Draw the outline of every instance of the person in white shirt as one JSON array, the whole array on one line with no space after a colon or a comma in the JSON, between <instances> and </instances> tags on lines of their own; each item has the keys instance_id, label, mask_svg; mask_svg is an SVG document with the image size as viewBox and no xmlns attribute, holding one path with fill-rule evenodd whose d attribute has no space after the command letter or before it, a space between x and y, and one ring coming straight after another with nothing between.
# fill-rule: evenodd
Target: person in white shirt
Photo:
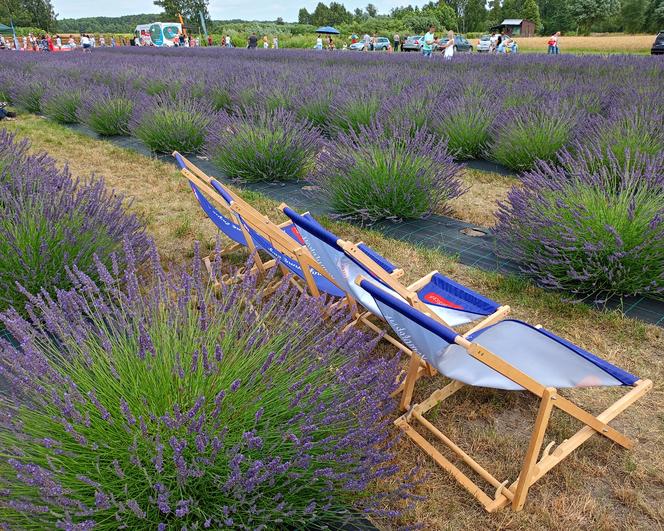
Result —
<instances>
[{"instance_id":1,"label":"person in white shirt","mask_svg":"<svg viewBox=\"0 0 664 531\"><path fill-rule=\"evenodd\" d=\"M448 33L448 39L444 47L444 57L447 61L453 58L454 52L454 48L455 42L454 33L451 29Z\"/></svg>"},{"instance_id":2,"label":"person in white shirt","mask_svg":"<svg viewBox=\"0 0 664 531\"><path fill-rule=\"evenodd\" d=\"M23 36L22 41L22 48L24 51L27 50L27 46L28 40L26 36Z\"/></svg>"},{"instance_id":3,"label":"person in white shirt","mask_svg":"<svg viewBox=\"0 0 664 531\"><path fill-rule=\"evenodd\" d=\"M76 44L74 39L73 36L70 35L69 39L68 40L68 44L69 48L73 48L72 49L76 47Z\"/></svg>"},{"instance_id":4,"label":"person in white shirt","mask_svg":"<svg viewBox=\"0 0 664 531\"><path fill-rule=\"evenodd\" d=\"M231 40L229 35L228 34L225 38L225 43L227 48L228 48L232 47Z\"/></svg>"},{"instance_id":5,"label":"person in white shirt","mask_svg":"<svg viewBox=\"0 0 664 531\"><path fill-rule=\"evenodd\" d=\"M101 47L105 47L105 45L106 45L104 36L100 36L100 38L99 43Z\"/></svg>"},{"instance_id":6,"label":"person in white shirt","mask_svg":"<svg viewBox=\"0 0 664 531\"><path fill-rule=\"evenodd\" d=\"M91 48L94 48L96 45L96 39L94 35L91 35L89 38L89 43Z\"/></svg>"},{"instance_id":7,"label":"person in white shirt","mask_svg":"<svg viewBox=\"0 0 664 531\"><path fill-rule=\"evenodd\" d=\"M83 34L80 39L80 42L84 52L88 52L91 51L91 46L92 46L90 37L86 34Z\"/></svg>"},{"instance_id":8,"label":"person in white shirt","mask_svg":"<svg viewBox=\"0 0 664 531\"><path fill-rule=\"evenodd\" d=\"M278 49L279 47L278 38L275 36L273 39L273 49Z\"/></svg>"},{"instance_id":9,"label":"person in white shirt","mask_svg":"<svg viewBox=\"0 0 664 531\"><path fill-rule=\"evenodd\" d=\"M316 40L316 44L315 48L318 50L322 50L323 48L323 40L321 36L322 35L318 35Z\"/></svg>"}]
</instances>

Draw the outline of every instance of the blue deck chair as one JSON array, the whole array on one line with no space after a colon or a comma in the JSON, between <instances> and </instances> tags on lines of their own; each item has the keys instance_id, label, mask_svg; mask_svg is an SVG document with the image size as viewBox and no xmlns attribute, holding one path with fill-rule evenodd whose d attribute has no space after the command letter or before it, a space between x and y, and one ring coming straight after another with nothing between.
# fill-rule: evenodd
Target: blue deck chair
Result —
<instances>
[{"instance_id":1,"label":"blue deck chair","mask_svg":"<svg viewBox=\"0 0 664 531\"><path fill-rule=\"evenodd\" d=\"M279 225L273 224L267 217L263 216L214 178L208 176L176 151L174 156L188 180L196 198L205 212L215 224L226 236L239 245L245 246L252 251L263 250L273 259L264 263L257 254L256 261L259 271L264 272L268 266L278 265L285 272L292 273L298 278L306 282L307 286L314 296L324 293L333 297L343 297L344 293L332 282L313 259L307 260L308 254L301 237L293 223L289 222ZM221 214L203 194L202 189L228 212L228 216ZM307 262L308 266L303 266L302 262Z\"/></svg>"},{"instance_id":2,"label":"blue deck chair","mask_svg":"<svg viewBox=\"0 0 664 531\"><path fill-rule=\"evenodd\" d=\"M336 283L371 313L380 317L380 313L372 297L353 281L361 274L386 287L393 295L409 303L442 323L452 327L483 319L482 327L499 319L509 312L509 306L503 306L448 278L436 271L430 273L410 286L403 286L393 273L396 267L384 258L362 244L355 244L343 240L325 229L309 214L300 215L283 203L279 208L286 214L297 227L299 232L313 256L327 271Z\"/></svg>"},{"instance_id":3,"label":"blue deck chair","mask_svg":"<svg viewBox=\"0 0 664 531\"><path fill-rule=\"evenodd\" d=\"M653 387L651 380L641 380L625 371L544 329L515 320L504 320L476 331L464 337L395 297L382 287L359 276L355 281L371 295L382 314L401 340L415 352L411 360L421 357L453 381L419 404L409 407L409 411L395 422L407 435L491 512L511 503L513 510L522 510L530 486L593 435L598 433L629 449L634 443L607 423ZM441 432L424 417L425 413L465 385L508 390L525 390L541 398L539 411L518 479L509 485L496 478ZM558 393L557 388L601 387L624 386L633 388L600 415L594 416ZM539 457L553 407L560 409L586 426L552 450L554 442L550 443ZM496 491L493 498L445 457L412 426L413 419L430 431L434 438L445 444ZM418 365L411 362L404 393L410 397Z\"/></svg>"}]
</instances>

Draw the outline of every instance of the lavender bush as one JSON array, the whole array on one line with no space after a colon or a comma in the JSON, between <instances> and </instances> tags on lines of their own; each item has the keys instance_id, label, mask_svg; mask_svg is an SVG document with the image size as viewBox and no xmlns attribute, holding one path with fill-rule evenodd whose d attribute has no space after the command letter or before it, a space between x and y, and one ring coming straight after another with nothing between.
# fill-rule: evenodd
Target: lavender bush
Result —
<instances>
[{"instance_id":1,"label":"lavender bush","mask_svg":"<svg viewBox=\"0 0 664 531\"><path fill-rule=\"evenodd\" d=\"M59 83L48 88L42 98L41 109L44 115L58 123L67 124L78 123L77 111L81 103L82 95L82 91L70 83Z\"/></svg>"},{"instance_id":2,"label":"lavender bush","mask_svg":"<svg viewBox=\"0 0 664 531\"><path fill-rule=\"evenodd\" d=\"M490 134L492 142L488 150L491 159L511 169L520 171L532 168L537 160L555 160L556 152L572 141L578 134L575 130L576 125L580 122L578 110L561 102L555 102L544 105L509 110L499 115Z\"/></svg>"},{"instance_id":3,"label":"lavender bush","mask_svg":"<svg viewBox=\"0 0 664 531\"><path fill-rule=\"evenodd\" d=\"M252 276L215 294L204 281L195 258L193 274L165 274L153 250L153 281L148 289L132 262L120 276L99 267L99 285L77 270L71 276L75 289L59 291L56 297L32 296L29 302L30 323L11 310L0 317L21 347L0 339L0 371L12 390L0 386L0 520L15 528L66 529L291 529L341 527L353 509L379 514L388 497L407 498L408 485L383 482L395 473L389 427L394 405L389 397L399 364L366 355L374 345L356 330L342 333L344 322L338 314L327 317L321 301L303 297L285 281L274 295L266 299Z\"/></svg>"},{"instance_id":4,"label":"lavender bush","mask_svg":"<svg viewBox=\"0 0 664 531\"><path fill-rule=\"evenodd\" d=\"M297 120L291 112L280 109L274 111L254 111L245 116L233 116L221 113L210 132L206 152L215 165L229 177L250 181L276 181L297 180L305 177L313 166L316 153L321 143L320 132L309 123Z\"/></svg>"},{"instance_id":5,"label":"lavender bush","mask_svg":"<svg viewBox=\"0 0 664 531\"><path fill-rule=\"evenodd\" d=\"M96 87L94 91L89 91L82 99L77 115L78 119L99 135L105 136L122 135L128 135L130 131L129 125L134 109L134 104L129 93L122 91L113 91L104 87Z\"/></svg>"},{"instance_id":6,"label":"lavender bush","mask_svg":"<svg viewBox=\"0 0 664 531\"><path fill-rule=\"evenodd\" d=\"M512 189L506 202L500 205L496 230L499 241L497 251L524 264L524 271L544 287L564 290L583 296L592 295L600 299L610 296L647 295L664 299L664 152L651 157L639 155L635 163L620 161L611 154L604 154L605 162L602 166L594 163L601 155L599 148L589 149L579 148L574 157L566 150L559 155L559 165L543 162L538 163L536 168L523 176L523 184Z\"/></svg>"},{"instance_id":7,"label":"lavender bush","mask_svg":"<svg viewBox=\"0 0 664 531\"><path fill-rule=\"evenodd\" d=\"M155 152L169 153L175 151L183 153L196 153L203 147L206 131L210 124L214 121L216 114L209 106L199 100L189 99L185 97L174 99L169 95L161 95L149 98L136 105L135 112L130 128L133 134Z\"/></svg>"},{"instance_id":8,"label":"lavender bush","mask_svg":"<svg viewBox=\"0 0 664 531\"><path fill-rule=\"evenodd\" d=\"M359 134L352 130L327 145L321 154L317 170L311 178L318 186L316 193L328 196L335 210L344 217L359 219L366 222L372 222L382 219L411 219L423 217L434 211L444 211L448 200L460 196L464 191L457 177L461 167L453 162L442 141L420 129L412 135L412 129L407 125L398 130L386 129L376 122L370 128L360 127Z\"/></svg>"},{"instance_id":9,"label":"lavender bush","mask_svg":"<svg viewBox=\"0 0 664 531\"><path fill-rule=\"evenodd\" d=\"M639 105L631 109L620 109L616 111L607 119L597 121L584 142L589 146L599 146L598 162L606 161L607 155L615 157L622 166L628 159L635 163L639 154L654 155L664 152L664 130L661 125L664 121L664 112L659 112L655 109Z\"/></svg>"},{"instance_id":10,"label":"lavender bush","mask_svg":"<svg viewBox=\"0 0 664 531\"><path fill-rule=\"evenodd\" d=\"M430 126L433 133L447 140L448 152L458 160L476 159L480 157L487 148L490 140L490 130L496 116L496 109L490 98L480 100L474 96L462 96L445 101L435 108L430 122Z\"/></svg>"},{"instance_id":11,"label":"lavender bush","mask_svg":"<svg viewBox=\"0 0 664 531\"><path fill-rule=\"evenodd\" d=\"M59 170L52 159L43 154L35 156L27 155L27 143L16 143L13 136L2 130L0 134L0 246L0 311L11 306L23 310L26 290L33 292L43 289L51 293L57 288L66 288L70 285L66 269L75 267L94 276L96 261L109 265L113 253L121 249L124 239L135 249L137 256L142 257L147 248L147 239L142 224L133 216L124 211L122 198L109 191L101 179L92 179L86 182L74 181L67 169ZM121 267L121 261L114 266Z\"/></svg>"}]
</instances>

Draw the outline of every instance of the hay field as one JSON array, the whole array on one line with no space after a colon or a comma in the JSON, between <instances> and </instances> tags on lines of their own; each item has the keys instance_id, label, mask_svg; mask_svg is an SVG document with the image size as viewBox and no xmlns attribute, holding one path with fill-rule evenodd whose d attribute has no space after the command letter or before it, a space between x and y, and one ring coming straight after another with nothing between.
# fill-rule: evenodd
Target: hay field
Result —
<instances>
[{"instance_id":1,"label":"hay field","mask_svg":"<svg viewBox=\"0 0 664 531\"><path fill-rule=\"evenodd\" d=\"M655 35L600 34L588 36L561 36L559 40L560 53L623 53L648 54L655 39ZM516 38L520 51L525 52L538 52L547 53L547 43L549 36L543 37Z\"/></svg>"}]
</instances>

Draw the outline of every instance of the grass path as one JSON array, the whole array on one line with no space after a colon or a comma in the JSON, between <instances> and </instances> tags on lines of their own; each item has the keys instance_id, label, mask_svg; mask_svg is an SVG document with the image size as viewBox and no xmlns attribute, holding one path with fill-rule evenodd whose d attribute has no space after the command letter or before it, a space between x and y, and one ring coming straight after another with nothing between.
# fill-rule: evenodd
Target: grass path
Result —
<instances>
[{"instance_id":1,"label":"grass path","mask_svg":"<svg viewBox=\"0 0 664 531\"><path fill-rule=\"evenodd\" d=\"M415 280L434 268L513 308L515 317L542 325L635 374L655 381L656 387L644 400L617 419L614 425L638 441L634 451L625 451L595 437L533 488L524 512L516 514L508 511L488 515L471 498L408 441L399 442L399 461L407 468L418 465L430 477L418 490L426 498L418 503L414 511L399 522L377 522L386 529L418 522L426 529L655 529L664 526L664 463L661 456L664 445L664 331L658 327L622 317L616 312L606 313L564 302L558 294L541 291L525 282L463 266L441 252L415 247L345 223L325 223L348 240L363 240L407 271L407 281ZM133 201L130 208L144 220L166 263L179 264L190 260L194 239L212 247L217 234L214 227L197 205L186 183L173 166L85 136L34 116L20 116L17 121L5 123L8 129L32 141L33 151L47 150L59 163L68 164L73 174L84 178L93 173L105 177L107 184ZM434 410L431 419L446 433L472 453L498 477L514 480L527 442L527 433L532 425L537 405L528 395L478 389L463 390L447 402L444 410ZM586 390L565 393L593 412L600 412L617 394L612 391L590 392ZM577 427L560 414L554 416L545 444L554 439L559 443ZM278 221L274 202L253 192L242 192L243 197ZM445 381L440 377L421 383L415 397L416 403Z\"/></svg>"}]
</instances>

